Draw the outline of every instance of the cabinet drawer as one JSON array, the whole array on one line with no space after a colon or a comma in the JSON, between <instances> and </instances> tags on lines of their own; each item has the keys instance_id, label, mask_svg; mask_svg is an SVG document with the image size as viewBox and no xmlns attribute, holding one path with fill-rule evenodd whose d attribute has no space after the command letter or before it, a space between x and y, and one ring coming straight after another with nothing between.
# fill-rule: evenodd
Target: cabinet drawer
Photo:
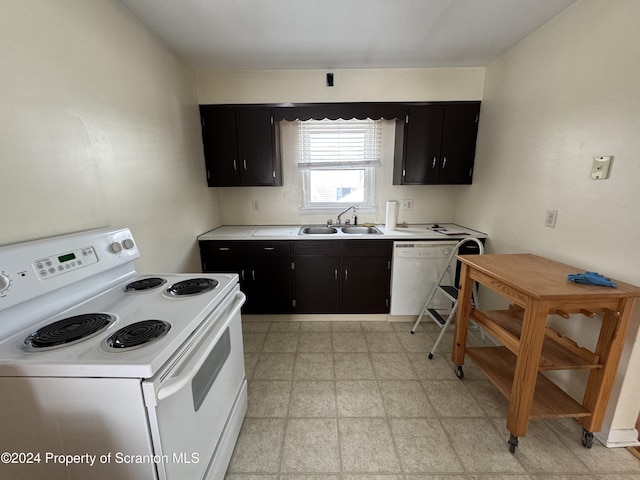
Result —
<instances>
[{"instance_id":1,"label":"cabinet drawer","mask_svg":"<svg viewBox=\"0 0 640 480\"><path fill-rule=\"evenodd\" d=\"M384 240L345 240L341 242L341 254L344 256L378 256L391 257L392 253L392 241Z\"/></svg>"},{"instance_id":2,"label":"cabinet drawer","mask_svg":"<svg viewBox=\"0 0 640 480\"><path fill-rule=\"evenodd\" d=\"M339 241L315 240L302 240L293 242L293 255L339 255Z\"/></svg>"},{"instance_id":3,"label":"cabinet drawer","mask_svg":"<svg viewBox=\"0 0 640 480\"><path fill-rule=\"evenodd\" d=\"M245 254L245 244L241 241L200 241L199 243L201 252L209 256L241 256Z\"/></svg>"},{"instance_id":4,"label":"cabinet drawer","mask_svg":"<svg viewBox=\"0 0 640 480\"><path fill-rule=\"evenodd\" d=\"M247 253L254 255L273 255L275 256L290 255L291 251L291 246L289 241L250 241L246 243Z\"/></svg>"}]
</instances>

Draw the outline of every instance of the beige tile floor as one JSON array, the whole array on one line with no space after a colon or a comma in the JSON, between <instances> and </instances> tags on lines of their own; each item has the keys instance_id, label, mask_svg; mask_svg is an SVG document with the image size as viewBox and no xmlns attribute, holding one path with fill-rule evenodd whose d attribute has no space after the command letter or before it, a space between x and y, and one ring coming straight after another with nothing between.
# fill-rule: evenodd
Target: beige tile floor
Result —
<instances>
[{"instance_id":1,"label":"beige tile floor","mask_svg":"<svg viewBox=\"0 0 640 480\"><path fill-rule=\"evenodd\" d=\"M505 425L506 401L490 382L468 361L464 368L464 381L454 375L450 357L452 334L448 333L433 360L426 358L439 330L436 325L424 322L414 336L409 333L411 324L379 322L338 322L248 321L243 324L249 395L248 411L225 480L575 480L585 478L597 480L640 480L640 461L625 449L607 449L594 439L593 449L585 449L580 442L581 427L572 419L532 420L515 454L509 453L506 441L509 435ZM478 333L470 335L470 342L481 343L485 340Z\"/></svg>"}]
</instances>

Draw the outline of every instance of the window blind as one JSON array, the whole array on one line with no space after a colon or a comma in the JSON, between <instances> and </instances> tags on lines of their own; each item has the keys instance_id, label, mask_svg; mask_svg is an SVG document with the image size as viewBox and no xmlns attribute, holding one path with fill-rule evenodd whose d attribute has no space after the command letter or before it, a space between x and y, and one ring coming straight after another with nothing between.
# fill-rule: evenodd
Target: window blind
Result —
<instances>
[{"instance_id":1,"label":"window blind","mask_svg":"<svg viewBox=\"0 0 640 480\"><path fill-rule=\"evenodd\" d=\"M298 166L302 169L321 169L352 168L376 166L380 165L381 149L381 132L380 121L367 119L363 120L311 120L298 122L299 160Z\"/></svg>"}]
</instances>

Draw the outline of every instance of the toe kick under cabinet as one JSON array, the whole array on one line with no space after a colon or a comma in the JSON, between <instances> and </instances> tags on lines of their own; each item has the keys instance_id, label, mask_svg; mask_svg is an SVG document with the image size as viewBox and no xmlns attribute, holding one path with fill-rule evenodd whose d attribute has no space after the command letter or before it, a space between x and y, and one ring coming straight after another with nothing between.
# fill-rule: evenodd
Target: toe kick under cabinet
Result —
<instances>
[{"instance_id":1,"label":"toe kick under cabinet","mask_svg":"<svg viewBox=\"0 0 640 480\"><path fill-rule=\"evenodd\" d=\"M582 444L589 449L592 445L593 433L600 430L623 347L628 324L636 299L640 294L640 288L621 282L614 288L572 283L567 280L567 274L585 271L531 254L510 254L506 255L458 256L462 264L460 300L456 324L452 357L458 377L462 380L464 359L467 355L508 399L507 428L510 432L509 449L513 454L518 443L518 437L525 436L530 418L575 417L583 427ZM547 325L548 315L558 315L571 322L578 314L602 323L595 351L590 351ZM584 395L581 402L575 400L544 375L545 370L587 369L589 373ZM513 302L507 310L481 311L471 306L471 291L474 281ZM468 319L473 320L502 345L493 347L466 347Z\"/></svg>"}]
</instances>

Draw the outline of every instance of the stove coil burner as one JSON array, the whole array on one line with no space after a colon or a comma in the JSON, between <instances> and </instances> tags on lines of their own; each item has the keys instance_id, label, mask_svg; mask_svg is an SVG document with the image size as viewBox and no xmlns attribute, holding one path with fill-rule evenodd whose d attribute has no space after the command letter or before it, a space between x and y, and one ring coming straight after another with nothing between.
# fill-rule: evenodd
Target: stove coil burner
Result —
<instances>
[{"instance_id":1,"label":"stove coil burner","mask_svg":"<svg viewBox=\"0 0 640 480\"><path fill-rule=\"evenodd\" d=\"M125 286L125 292L137 292L144 291L156 288L166 283L165 279L158 277L150 277L131 282Z\"/></svg>"},{"instance_id":2,"label":"stove coil burner","mask_svg":"<svg viewBox=\"0 0 640 480\"><path fill-rule=\"evenodd\" d=\"M195 278L193 279L185 280L174 284L166 290L166 294L170 296L185 296L194 295L207 292L216 288L219 282L215 279L201 278Z\"/></svg>"},{"instance_id":3,"label":"stove coil burner","mask_svg":"<svg viewBox=\"0 0 640 480\"><path fill-rule=\"evenodd\" d=\"M25 339L24 344L26 348L31 350L55 347L61 347L74 342L88 338L96 334L109 325L115 319L111 315L102 313L90 313L66 318L47 325L34 332Z\"/></svg>"},{"instance_id":4,"label":"stove coil burner","mask_svg":"<svg viewBox=\"0 0 640 480\"><path fill-rule=\"evenodd\" d=\"M107 346L116 349L126 349L141 346L153 340L161 337L167 333L172 326L167 322L159 320L144 320L129 325L122 328L109 337L106 342Z\"/></svg>"}]
</instances>

